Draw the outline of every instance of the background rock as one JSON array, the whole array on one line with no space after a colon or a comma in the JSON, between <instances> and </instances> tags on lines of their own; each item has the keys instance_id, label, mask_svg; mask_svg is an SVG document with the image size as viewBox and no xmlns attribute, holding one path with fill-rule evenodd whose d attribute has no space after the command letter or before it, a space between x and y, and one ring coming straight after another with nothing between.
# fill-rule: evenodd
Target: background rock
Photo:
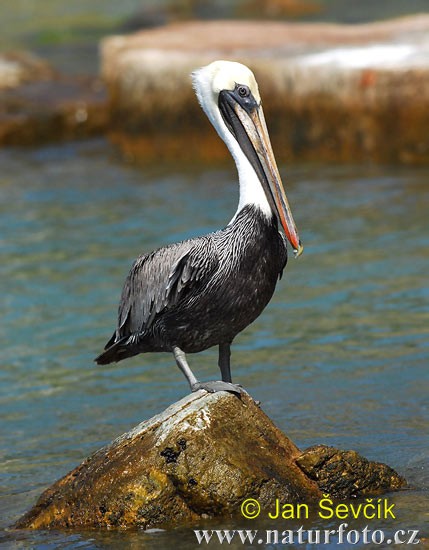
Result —
<instances>
[{"instance_id":1,"label":"background rock","mask_svg":"<svg viewBox=\"0 0 429 550\"><path fill-rule=\"evenodd\" d=\"M0 56L0 145L32 145L49 142L81 138L97 135L105 131L108 118L105 89L103 84L99 79L86 77L66 77L57 73L48 63L30 54L22 52Z\"/></svg>"},{"instance_id":2,"label":"background rock","mask_svg":"<svg viewBox=\"0 0 429 550\"><path fill-rule=\"evenodd\" d=\"M47 80L52 79L54 75L54 71L48 63L31 53L27 52L12 52L0 54L0 90L16 87L24 83L36 80Z\"/></svg>"},{"instance_id":3,"label":"background rock","mask_svg":"<svg viewBox=\"0 0 429 550\"><path fill-rule=\"evenodd\" d=\"M257 499L262 509L271 509L277 498L283 503L314 502L322 496L314 478L326 480L318 466L322 454L308 451L303 454L271 421L247 394L240 399L226 392L211 394L199 391L170 406L166 411L139 425L93 455L43 493L37 503L17 524L17 528L53 528L87 526L110 527L163 527L198 521L203 518L239 516L241 503L248 498ZM332 448L323 448L336 455L336 469L332 477L339 488L337 477L342 476L344 487L349 479L358 484L362 469L354 467L364 461L368 464L364 474L365 481L373 465L355 453L352 460L343 461L344 455ZM391 479L401 480L383 484L383 489L397 488L405 481L392 471ZM371 487L378 489L375 469ZM347 491L337 490L338 495L347 496Z\"/></svg>"},{"instance_id":4,"label":"background rock","mask_svg":"<svg viewBox=\"0 0 429 550\"><path fill-rule=\"evenodd\" d=\"M410 162L429 162L429 16L421 15L388 22L352 25L235 21L200 22L183 23L139 32L128 36L115 36L105 39L102 45L102 75L108 87L113 127L110 136L126 150L144 158L195 159L224 159L227 152L198 106L190 84L189 72L218 58L242 61L253 69L259 83L268 125L274 140L276 155L279 159L371 160Z\"/></svg>"}]
</instances>

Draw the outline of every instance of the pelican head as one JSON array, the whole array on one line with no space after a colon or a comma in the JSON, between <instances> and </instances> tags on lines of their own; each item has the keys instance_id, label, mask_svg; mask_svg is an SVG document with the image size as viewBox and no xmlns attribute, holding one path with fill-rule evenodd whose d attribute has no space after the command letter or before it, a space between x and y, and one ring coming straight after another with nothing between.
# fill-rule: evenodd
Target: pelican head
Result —
<instances>
[{"instance_id":1,"label":"pelican head","mask_svg":"<svg viewBox=\"0 0 429 550\"><path fill-rule=\"evenodd\" d=\"M241 188L248 190L252 185L253 196L259 196L259 205L265 203L272 213L277 214L297 258L302 253L303 249L284 190L271 145L262 107L257 82L251 70L240 63L227 61L216 61L192 73L194 88L200 104L221 137L228 147L237 164L240 180L240 201L241 199Z\"/></svg>"}]
</instances>

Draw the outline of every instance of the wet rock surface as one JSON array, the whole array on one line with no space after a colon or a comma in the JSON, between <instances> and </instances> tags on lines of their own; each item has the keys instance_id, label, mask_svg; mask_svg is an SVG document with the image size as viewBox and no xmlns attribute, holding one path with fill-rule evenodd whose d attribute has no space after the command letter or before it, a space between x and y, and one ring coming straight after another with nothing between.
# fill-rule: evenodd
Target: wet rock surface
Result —
<instances>
[{"instance_id":1,"label":"wet rock surface","mask_svg":"<svg viewBox=\"0 0 429 550\"><path fill-rule=\"evenodd\" d=\"M59 74L46 62L28 53L17 53L0 56L0 145L36 145L42 143L82 138L100 134L105 131L108 118L106 95L103 83L98 78L82 77L69 77Z\"/></svg>"},{"instance_id":2,"label":"wet rock surface","mask_svg":"<svg viewBox=\"0 0 429 550\"><path fill-rule=\"evenodd\" d=\"M429 15L420 15L387 22L353 25L236 21L195 22L174 24L129 35L108 37L102 44L102 74L108 88L112 117L111 138L125 150L143 158L162 158L188 160L226 159L227 152L198 106L191 88L189 72L216 59L238 60L250 66L254 71L260 87L265 112L277 157L281 159L370 160L416 163L429 161L429 141L427 131L429 119Z\"/></svg>"},{"instance_id":3,"label":"wet rock surface","mask_svg":"<svg viewBox=\"0 0 429 550\"><path fill-rule=\"evenodd\" d=\"M247 498L256 498L262 507L269 508L276 499L287 503L314 502L321 498L321 491L329 490L341 497L356 496L349 488L362 480L365 487L359 494L378 494L378 490L398 489L405 481L390 469L383 470L357 455L322 446L302 452L279 430L249 396L244 395L241 400L232 394L221 392L214 394L199 391L174 404L161 414L141 424L98 451L43 493L34 507L16 523L15 528L110 527L165 527L195 522L203 518L239 516L241 503ZM329 463L334 463L335 467L331 472Z\"/></svg>"},{"instance_id":4,"label":"wet rock surface","mask_svg":"<svg viewBox=\"0 0 429 550\"><path fill-rule=\"evenodd\" d=\"M303 472L316 482L323 493L329 493L331 497L341 499L380 495L390 490L396 490L406 486L406 480L386 464L369 461L354 451L347 451L324 445L318 445L308 448L301 456L297 458L296 462Z\"/></svg>"}]
</instances>

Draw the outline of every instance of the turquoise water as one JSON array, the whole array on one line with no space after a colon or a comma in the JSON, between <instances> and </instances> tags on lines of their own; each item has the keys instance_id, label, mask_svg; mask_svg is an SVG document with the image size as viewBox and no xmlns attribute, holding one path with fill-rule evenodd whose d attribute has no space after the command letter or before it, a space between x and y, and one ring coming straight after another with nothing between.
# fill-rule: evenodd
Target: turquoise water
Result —
<instances>
[{"instance_id":1,"label":"turquoise water","mask_svg":"<svg viewBox=\"0 0 429 550\"><path fill-rule=\"evenodd\" d=\"M92 362L113 330L120 290L131 261L142 251L220 227L234 215L237 198L234 169L229 165L215 169L135 166L127 164L102 140L41 149L0 151L1 328L2 366L0 373L1 463L0 527L4 529L32 505L43 490L103 444L187 394L188 388L170 356L152 353L109 367L98 367ZM399 513L396 522L380 521L372 528L427 528L429 503L428 445L429 279L429 192L427 168L304 165L281 168L294 214L306 250L300 260L291 259L273 300L260 318L234 341L232 361L233 376L264 404L263 408L302 449L318 442L356 450L368 458L388 463L408 479L413 490L391 496ZM2 532L1 548L76 549L197 548L196 539L190 529L167 532ZM203 380L217 377L216 350L189 357L191 365ZM270 524L227 521L219 527L277 528ZM231 548L247 548L237 542Z\"/></svg>"}]
</instances>

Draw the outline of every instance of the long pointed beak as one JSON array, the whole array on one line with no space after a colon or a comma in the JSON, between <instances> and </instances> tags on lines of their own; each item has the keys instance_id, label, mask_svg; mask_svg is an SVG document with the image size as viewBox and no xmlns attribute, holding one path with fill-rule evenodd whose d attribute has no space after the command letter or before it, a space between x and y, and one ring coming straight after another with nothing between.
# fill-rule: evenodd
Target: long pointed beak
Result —
<instances>
[{"instance_id":1,"label":"long pointed beak","mask_svg":"<svg viewBox=\"0 0 429 550\"><path fill-rule=\"evenodd\" d=\"M265 188L267 181L269 188L264 190L268 197L272 199L270 202L274 202L275 207L286 235L294 250L295 257L299 257L303 251L303 246L300 240L298 233L284 189L275 159L268 132L262 107L261 105L257 106L248 113L239 103L235 103L234 110L244 129L255 151L264 171L266 182L262 182Z\"/></svg>"}]
</instances>

